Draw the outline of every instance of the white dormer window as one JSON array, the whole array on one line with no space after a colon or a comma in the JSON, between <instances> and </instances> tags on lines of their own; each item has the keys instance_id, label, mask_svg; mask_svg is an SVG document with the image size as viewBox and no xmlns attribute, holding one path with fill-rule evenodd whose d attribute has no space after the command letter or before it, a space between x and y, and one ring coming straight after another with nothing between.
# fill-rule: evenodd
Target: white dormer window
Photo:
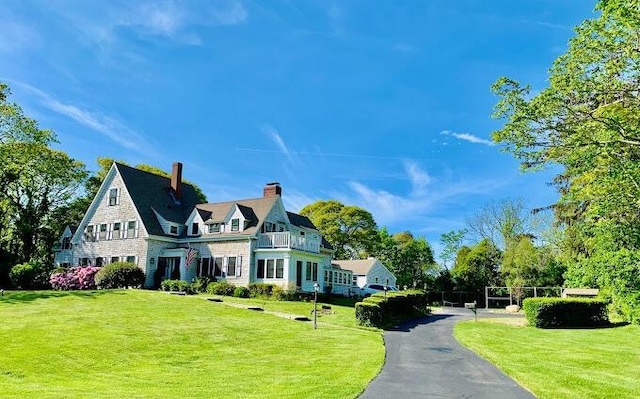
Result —
<instances>
[{"instance_id":1,"label":"white dormer window","mask_svg":"<svg viewBox=\"0 0 640 399\"><path fill-rule=\"evenodd\" d=\"M117 188L112 188L109 190L108 201L109 206L114 206L119 204L120 192L121 191Z\"/></svg>"},{"instance_id":2,"label":"white dormer window","mask_svg":"<svg viewBox=\"0 0 640 399\"><path fill-rule=\"evenodd\" d=\"M231 231L239 231L240 220L237 218L231 220Z\"/></svg>"},{"instance_id":3,"label":"white dormer window","mask_svg":"<svg viewBox=\"0 0 640 399\"><path fill-rule=\"evenodd\" d=\"M170 228L170 234L174 235L178 235L178 226L174 225L171 225Z\"/></svg>"},{"instance_id":4,"label":"white dormer window","mask_svg":"<svg viewBox=\"0 0 640 399\"><path fill-rule=\"evenodd\" d=\"M199 234L199 224L197 223L192 223L192 229L191 233L192 235L196 235Z\"/></svg>"},{"instance_id":5,"label":"white dormer window","mask_svg":"<svg viewBox=\"0 0 640 399\"><path fill-rule=\"evenodd\" d=\"M221 227L220 223L214 223L209 225L209 228L208 232L211 233L218 233L221 231Z\"/></svg>"}]
</instances>

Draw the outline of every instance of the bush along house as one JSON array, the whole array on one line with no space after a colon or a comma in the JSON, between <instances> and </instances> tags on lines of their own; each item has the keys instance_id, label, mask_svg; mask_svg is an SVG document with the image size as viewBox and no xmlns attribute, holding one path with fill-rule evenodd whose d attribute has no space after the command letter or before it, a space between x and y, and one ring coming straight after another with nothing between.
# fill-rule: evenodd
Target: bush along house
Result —
<instances>
[{"instance_id":1,"label":"bush along house","mask_svg":"<svg viewBox=\"0 0 640 399\"><path fill-rule=\"evenodd\" d=\"M163 279L178 279L189 281L197 277L206 276L222 279L239 286L247 286L251 283L273 283L285 288L294 287L303 292L313 292L316 282L320 291L324 290L324 270L331 268L331 257L334 251L308 218L285 210L281 197L282 189L279 183L268 183L264 188L262 197L215 203L198 203L196 191L192 185L182 182L182 163L174 163L170 179L114 162L79 226L65 229L55 256L57 265L101 266L118 261L133 262L146 272L145 287L157 287Z\"/></svg>"}]
</instances>

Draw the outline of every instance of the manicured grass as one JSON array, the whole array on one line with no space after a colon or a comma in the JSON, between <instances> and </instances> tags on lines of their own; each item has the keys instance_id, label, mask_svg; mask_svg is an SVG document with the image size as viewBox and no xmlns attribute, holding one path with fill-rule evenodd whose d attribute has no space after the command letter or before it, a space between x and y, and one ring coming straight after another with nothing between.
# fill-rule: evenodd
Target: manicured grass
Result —
<instances>
[{"instance_id":1,"label":"manicured grass","mask_svg":"<svg viewBox=\"0 0 640 399\"><path fill-rule=\"evenodd\" d=\"M311 319L313 318L313 302L283 301L279 301L257 298L241 298L204 295L204 297L214 297L222 299L225 303L237 303L247 305L253 305L261 307L266 311L270 311L305 316ZM369 328L357 326L355 315L355 307L351 306L342 306L318 302L317 323L330 324L336 326L359 328L375 331L382 331L375 328ZM332 308L324 311L323 312L322 305L327 305Z\"/></svg>"},{"instance_id":2,"label":"manicured grass","mask_svg":"<svg viewBox=\"0 0 640 399\"><path fill-rule=\"evenodd\" d=\"M463 344L493 363L540 398L560 399L565 398L617 398L640 398L640 327L634 326L594 329L539 329L528 326L509 325L489 319L494 322L461 322L455 326L454 335Z\"/></svg>"},{"instance_id":3,"label":"manicured grass","mask_svg":"<svg viewBox=\"0 0 640 399\"><path fill-rule=\"evenodd\" d=\"M0 337L2 344L0 355L0 397L43 398L172 398L355 398L381 368L384 358L384 349L380 332L322 324L318 330L313 330L310 324L285 319L267 314L205 301L201 296L185 297L150 291L128 290L86 292L11 292L0 298Z\"/></svg>"}]
</instances>

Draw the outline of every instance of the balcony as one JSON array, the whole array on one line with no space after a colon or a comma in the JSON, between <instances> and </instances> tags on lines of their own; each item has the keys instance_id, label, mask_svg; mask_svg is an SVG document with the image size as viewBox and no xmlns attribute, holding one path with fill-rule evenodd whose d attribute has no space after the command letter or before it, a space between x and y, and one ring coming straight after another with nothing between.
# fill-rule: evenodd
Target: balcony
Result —
<instances>
[{"instance_id":1,"label":"balcony","mask_svg":"<svg viewBox=\"0 0 640 399\"><path fill-rule=\"evenodd\" d=\"M293 235L289 232L273 232L271 233L264 233L259 235L257 248L262 249L291 249L314 253L320 253L320 238L311 238L303 236Z\"/></svg>"}]
</instances>

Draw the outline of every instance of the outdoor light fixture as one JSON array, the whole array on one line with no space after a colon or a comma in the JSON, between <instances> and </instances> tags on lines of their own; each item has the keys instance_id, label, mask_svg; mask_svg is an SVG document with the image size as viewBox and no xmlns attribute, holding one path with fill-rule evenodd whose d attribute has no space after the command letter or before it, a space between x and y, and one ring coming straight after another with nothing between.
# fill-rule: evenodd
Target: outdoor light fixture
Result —
<instances>
[{"instance_id":1,"label":"outdoor light fixture","mask_svg":"<svg viewBox=\"0 0 640 399\"><path fill-rule=\"evenodd\" d=\"M317 301L319 285L318 283L314 283L313 287L314 289L314 308L313 313L314 317L313 322L313 328L316 329L317 329Z\"/></svg>"},{"instance_id":2,"label":"outdoor light fixture","mask_svg":"<svg viewBox=\"0 0 640 399\"><path fill-rule=\"evenodd\" d=\"M149 261L151 265L155 264L155 258L151 257Z\"/></svg>"}]
</instances>

